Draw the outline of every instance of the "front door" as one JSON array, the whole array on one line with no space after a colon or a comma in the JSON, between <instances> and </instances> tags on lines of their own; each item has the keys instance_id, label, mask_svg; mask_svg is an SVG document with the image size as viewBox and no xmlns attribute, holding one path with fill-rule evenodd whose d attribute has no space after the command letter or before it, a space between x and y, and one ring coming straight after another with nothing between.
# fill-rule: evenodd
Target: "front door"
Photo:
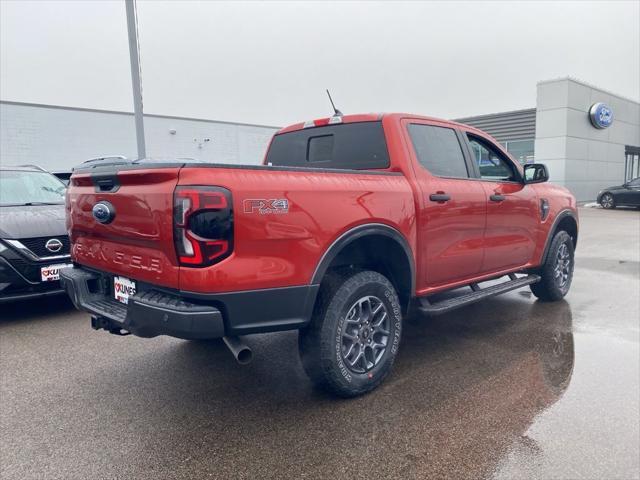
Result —
<instances>
[{"instance_id":1,"label":"front door","mask_svg":"<svg viewBox=\"0 0 640 480\"><path fill-rule=\"evenodd\" d=\"M485 253L481 271L486 274L519 267L531 261L535 248L540 219L540 210L538 198L534 187L523 184L520 172L513 161L496 145L490 139L467 132L468 143L484 192L487 205L487 216L485 234Z\"/></svg>"},{"instance_id":2,"label":"front door","mask_svg":"<svg viewBox=\"0 0 640 480\"><path fill-rule=\"evenodd\" d=\"M428 289L444 286L477 275L481 270L483 258L483 238L485 225L486 203L484 190L480 182L472 179L470 159L463 152L463 139L460 133L448 124L421 120L405 120L405 125L411 150L412 162L420 194L417 202L418 220L418 295Z\"/></svg>"},{"instance_id":3,"label":"front door","mask_svg":"<svg viewBox=\"0 0 640 480\"><path fill-rule=\"evenodd\" d=\"M616 197L618 197L618 202L622 205L629 205L640 206L640 177L630 181L624 185L624 190L619 193L616 193Z\"/></svg>"}]
</instances>

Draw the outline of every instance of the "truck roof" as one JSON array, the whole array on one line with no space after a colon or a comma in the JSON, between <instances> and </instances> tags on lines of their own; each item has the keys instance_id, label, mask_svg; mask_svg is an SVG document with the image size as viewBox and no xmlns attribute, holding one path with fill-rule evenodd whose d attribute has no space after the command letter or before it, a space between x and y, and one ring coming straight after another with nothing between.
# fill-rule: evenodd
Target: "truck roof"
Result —
<instances>
[{"instance_id":1,"label":"truck roof","mask_svg":"<svg viewBox=\"0 0 640 480\"><path fill-rule=\"evenodd\" d=\"M375 121L380 121L384 118L393 118L397 120L408 118L412 119L427 120L435 121L453 126L463 126L475 130L475 128L453 121L439 118L407 113L367 113L365 114L356 114L344 115L341 117L331 116L297 123L282 128L275 134L281 134L308 128L322 126L339 123L351 123Z\"/></svg>"}]
</instances>

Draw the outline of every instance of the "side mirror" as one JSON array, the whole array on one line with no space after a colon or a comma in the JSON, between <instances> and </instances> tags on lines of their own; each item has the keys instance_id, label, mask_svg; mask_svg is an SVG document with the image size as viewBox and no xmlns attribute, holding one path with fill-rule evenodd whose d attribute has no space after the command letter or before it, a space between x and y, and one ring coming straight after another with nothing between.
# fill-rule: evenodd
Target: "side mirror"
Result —
<instances>
[{"instance_id":1,"label":"side mirror","mask_svg":"<svg viewBox=\"0 0 640 480\"><path fill-rule=\"evenodd\" d=\"M543 164L533 163L535 164L528 164L524 165L524 183L529 184L540 183L548 181L549 177L547 166Z\"/></svg>"}]
</instances>

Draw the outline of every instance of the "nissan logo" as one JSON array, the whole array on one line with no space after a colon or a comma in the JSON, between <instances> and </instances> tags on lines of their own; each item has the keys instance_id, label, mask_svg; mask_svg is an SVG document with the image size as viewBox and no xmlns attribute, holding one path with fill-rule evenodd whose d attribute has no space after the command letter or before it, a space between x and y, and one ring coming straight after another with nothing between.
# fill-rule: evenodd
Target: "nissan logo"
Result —
<instances>
[{"instance_id":1,"label":"nissan logo","mask_svg":"<svg viewBox=\"0 0 640 480\"><path fill-rule=\"evenodd\" d=\"M62 250L63 245L61 241L55 238L48 240L45 245L45 248L49 251L53 253L56 253Z\"/></svg>"},{"instance_id":2,"label":"nissan logo","mask_svg":"<svg viewBox=\"0 0 640 480\"><path fill-rule=\"evenodd\" d=\"M93 217L99 222L103 224L107 224L113 221L115 214L115 210L112 204L108 202L104 201L105 202L100 202L94 205L92 211Z\"/></svg>"}]
</instances>

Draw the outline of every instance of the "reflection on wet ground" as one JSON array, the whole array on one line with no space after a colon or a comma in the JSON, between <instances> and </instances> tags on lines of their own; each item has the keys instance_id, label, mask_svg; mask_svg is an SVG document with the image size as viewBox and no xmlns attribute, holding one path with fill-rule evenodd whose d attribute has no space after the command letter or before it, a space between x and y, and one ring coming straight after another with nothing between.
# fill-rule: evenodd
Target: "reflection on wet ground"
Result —
<instances>
[{"instance_id":1,"label":"reflection on wet ground","mask_svg":"<svg viewBox=\"0 0 640 480\"><path fill-rule=\"evenodd\" d=\"M0 439L2 478L360 478L635 478L639 467L639 271L640 214L583 210L575 283L566 301L552 304L539 303L524 289L444 316L428 319L415 317L406 323L400 357L389 380L373 394L349 401L337 400L312 389L297 359L297 334L292 332L249 337L257 360L247 367L237 367L221 342L186 342L173 339L118 338L89 330L86 315L73 311L66 302L2 307L0 360L2 399Z\"/></svg>"}]
</instances>

